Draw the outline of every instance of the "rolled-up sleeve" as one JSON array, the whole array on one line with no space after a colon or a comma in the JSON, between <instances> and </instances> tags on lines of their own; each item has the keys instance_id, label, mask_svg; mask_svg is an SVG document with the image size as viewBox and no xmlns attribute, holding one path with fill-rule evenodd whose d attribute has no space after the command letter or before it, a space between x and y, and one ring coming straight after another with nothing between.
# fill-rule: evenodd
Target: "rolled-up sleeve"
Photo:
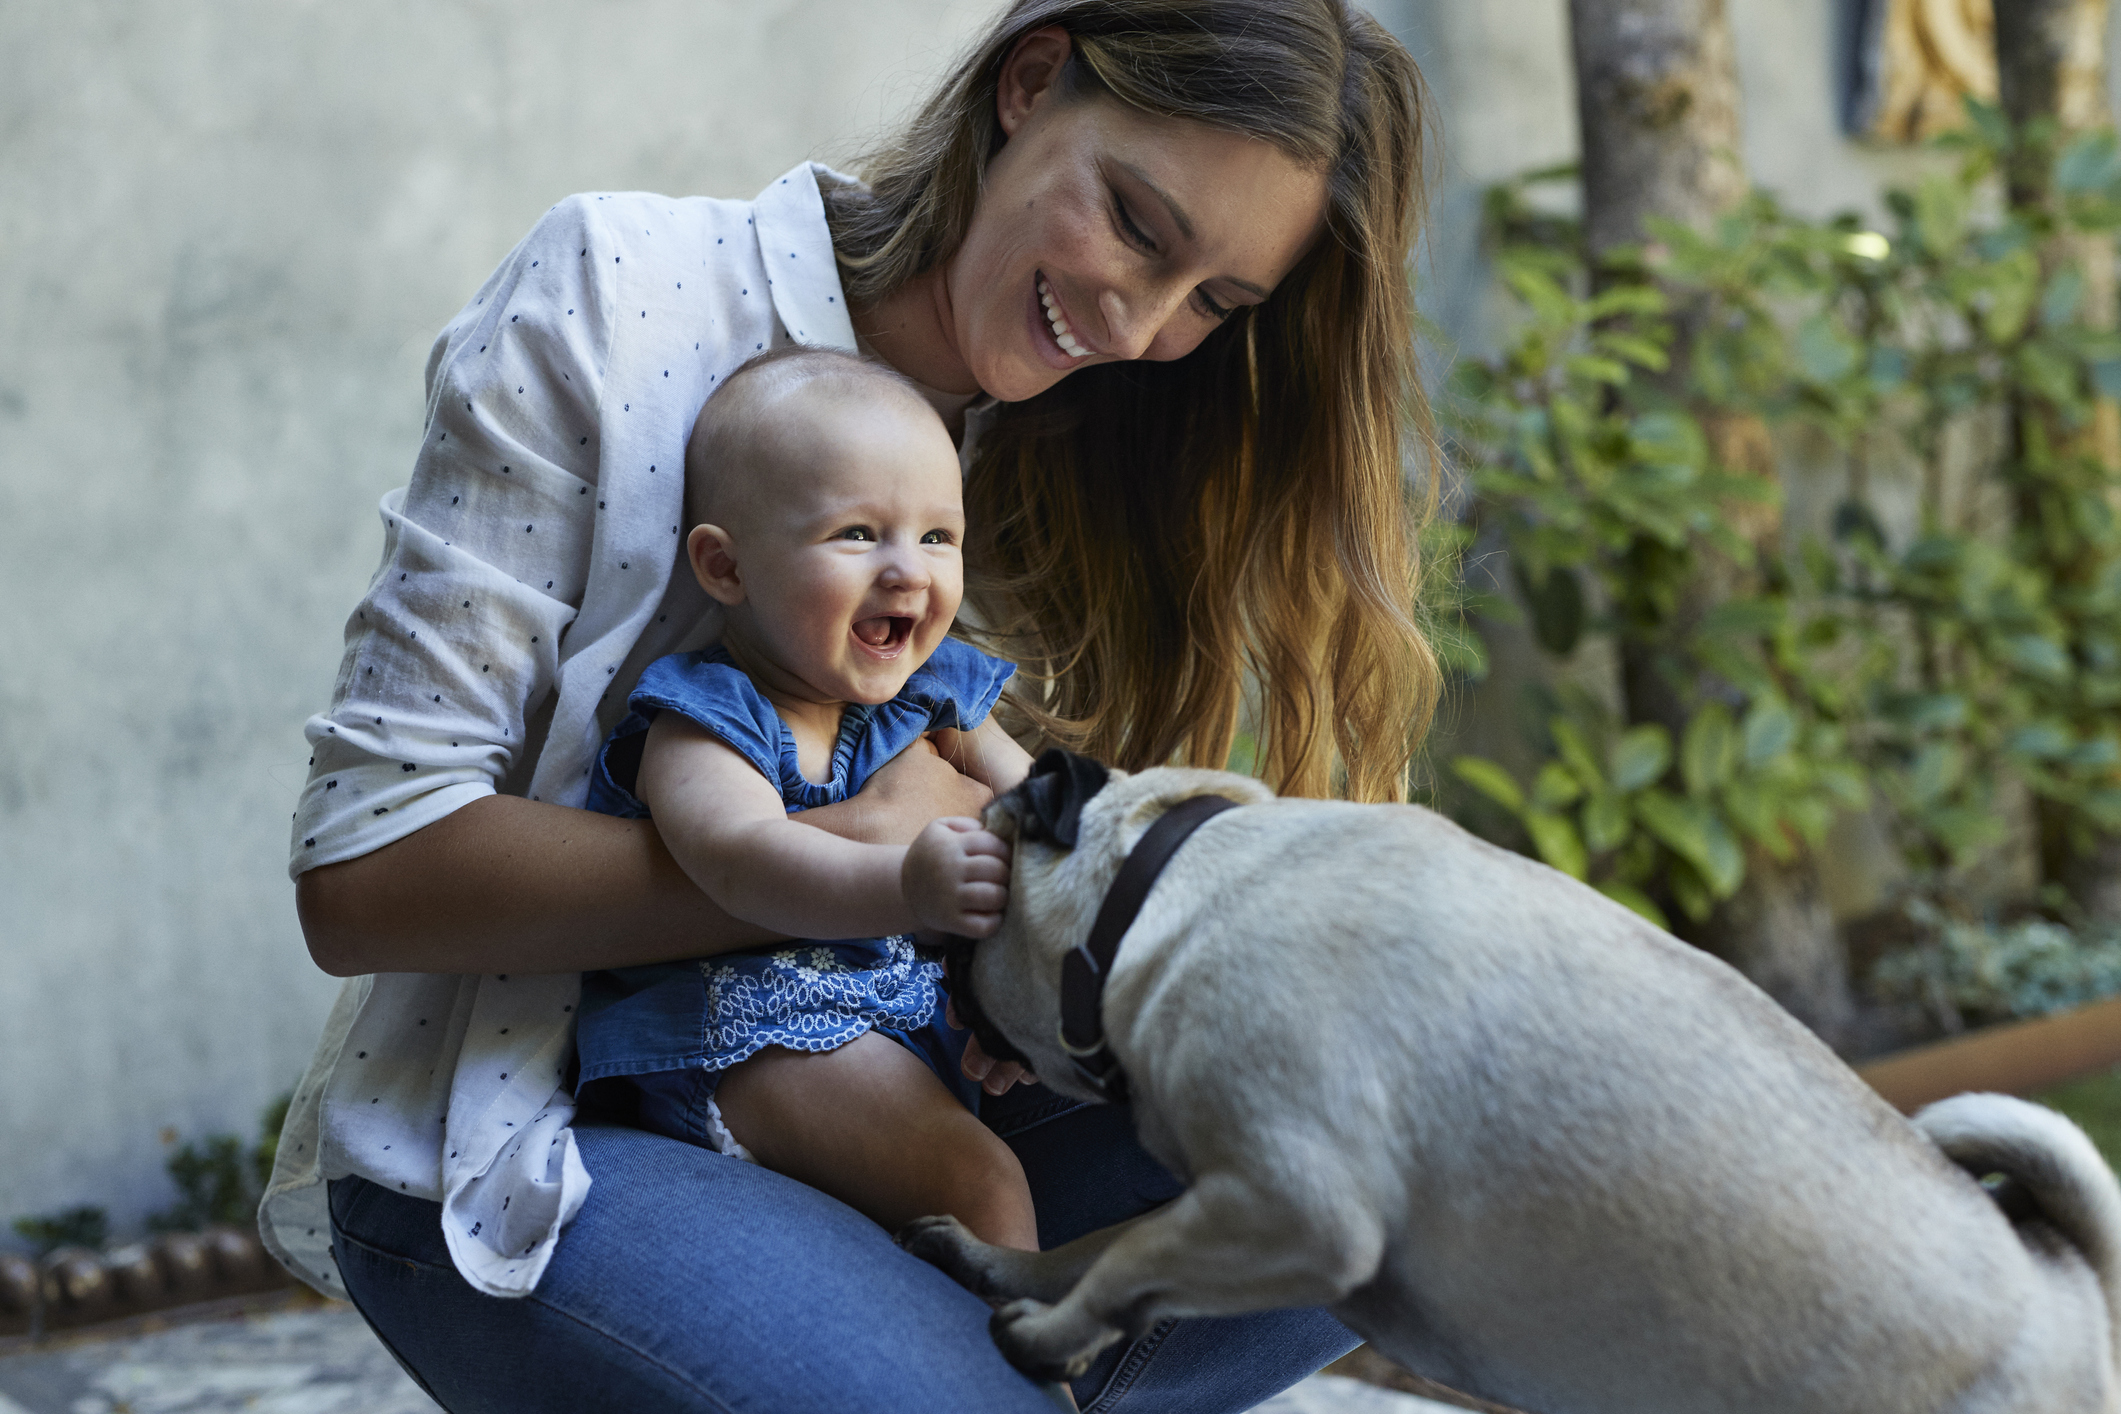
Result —
<instances>
[{"instance_id":1,"label":"rolled-up sleeve","mask_svg":"<svg viewBox=\"0 0 2121 1414\"><path fill-rule=\"evenodd\" d=\"M554 206L439 337L428 363L426 431L410 482L382 500L383 552L377 574L346 625L345 647L330 707L306 723L312 767L294 819L290 874L366 854L528 774L529 738L555 686L561 637L582 604L596 522L600 396L614 327L615 264L590 197Z\"/></svg>"}]
</instances>

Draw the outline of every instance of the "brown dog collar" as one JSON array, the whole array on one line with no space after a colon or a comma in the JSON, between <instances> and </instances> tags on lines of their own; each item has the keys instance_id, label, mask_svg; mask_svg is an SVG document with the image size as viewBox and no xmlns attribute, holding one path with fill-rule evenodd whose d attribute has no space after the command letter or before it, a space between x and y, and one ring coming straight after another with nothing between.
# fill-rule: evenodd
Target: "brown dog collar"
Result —
<instances>
[{"instance_id":1,"label":"brown dog collar","mask_svg":"<svg viewBox=\"0 0 2121 1414\"><path fill-rule=\"evenodd\" d=\"M1219 795L1190 796L1157 819L1130 851L1104 897L1088 938L1064 955L1061 971L1061 1015L1058 1039L1071 1060L1077 1078L1108 1102L1121 1103L1127 1098L1127 1077L1111 1050L1102 1023L1102 1000L1121 943L1169 860L1200 826L1237 803Z\"/></svg>"}]
</instances>

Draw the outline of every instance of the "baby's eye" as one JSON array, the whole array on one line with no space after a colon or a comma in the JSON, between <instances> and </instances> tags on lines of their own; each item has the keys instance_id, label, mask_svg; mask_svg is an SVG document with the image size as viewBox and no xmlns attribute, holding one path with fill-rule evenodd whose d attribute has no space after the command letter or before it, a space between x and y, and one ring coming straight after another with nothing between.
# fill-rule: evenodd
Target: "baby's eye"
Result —
<instances>
[{"instance_id":1,"label":"baby's eye","mask_svg":"<svg viewBox=\"0 0 2121 1414\"><path fill-rule=\"evenodd\" d=\"M956 543L954 533L946 529L933 529L923 534L919 543L926 545L947 545Z\"/></svg>"},{"instance_id":2,"label":"baby's eye","mask_svg":"<svg viewBox=\"0 0 2121 1414\"><path fill-rule=\"evenodd\" d=\"M868 526L849 526L837 531L832 538L865 542L873 542L876 538L874 533Z\"/></svg>"}]
</instances>

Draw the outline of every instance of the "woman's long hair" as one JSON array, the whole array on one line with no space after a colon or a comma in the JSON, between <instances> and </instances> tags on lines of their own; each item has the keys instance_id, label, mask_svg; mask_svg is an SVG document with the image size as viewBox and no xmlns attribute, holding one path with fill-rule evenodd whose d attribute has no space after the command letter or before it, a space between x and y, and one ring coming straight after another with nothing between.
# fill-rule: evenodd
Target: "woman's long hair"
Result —
<instances>
[{"instance_id":1,"label":"woman's long hair","mask_svg":"<svg viewBox=\"0 0 2121 1414\"><path fill-rule=\"evenodd\" d=\"M829 186L824 195L848 297L868 303L951 257L969 224L987 160L1003 142L995 108L999 70L1021 35L1054 24L1072 36L1066 89L1265 140L1300 164L1330 174L1325 232L1264 304L1238 309L1186 358L1091 365L1030 400L999 407L967 480L969 588L994 643L1023 667L1016 705L1047 738L1131 769L1173 762L1221 768L1231 755L1251 678L1257 769L1282 793L1396 799L1437 698L1439 669L1414 615L1417 562L1409 462L1434 500L1434 439L1415 369L1408 257L1420 220L1426 115L1421 77L1404 49L1348 0L1016 0L898 138L864 163L867 186Z\"/></svg>"}]
</instances>

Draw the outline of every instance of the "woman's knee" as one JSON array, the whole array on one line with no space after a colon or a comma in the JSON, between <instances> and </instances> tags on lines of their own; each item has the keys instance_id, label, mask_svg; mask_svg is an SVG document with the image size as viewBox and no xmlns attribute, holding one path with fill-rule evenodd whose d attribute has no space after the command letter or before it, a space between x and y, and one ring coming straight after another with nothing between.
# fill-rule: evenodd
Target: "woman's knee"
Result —
<instances>
[{"instance_id":1,"label":"woman's knee","mask_svg":"<svg viewBox=\"0 0 2121 1414\"><path fill-rule=\"evenodd\" d=\"M849 1209L790 1179L661 1136L591 1123L576 1130L596 1183L532 1295L512 1301L481 1295L458 1276L441 1247L439 1207L378 1190L373 1202L334 1204L353 1230L334 1224L341 1266L364 1314L455 1414L531 1414L588 1409L716 1410L759 1408L782 1414L835 1414L853 1404L891 1414L951 1407L1035 1414L1041 1397L982 1340L958 1339L953 1333L980 1330L986 1307L939 1272L898 1250L881 1230Z\"/></svg>"}]
</instances>

